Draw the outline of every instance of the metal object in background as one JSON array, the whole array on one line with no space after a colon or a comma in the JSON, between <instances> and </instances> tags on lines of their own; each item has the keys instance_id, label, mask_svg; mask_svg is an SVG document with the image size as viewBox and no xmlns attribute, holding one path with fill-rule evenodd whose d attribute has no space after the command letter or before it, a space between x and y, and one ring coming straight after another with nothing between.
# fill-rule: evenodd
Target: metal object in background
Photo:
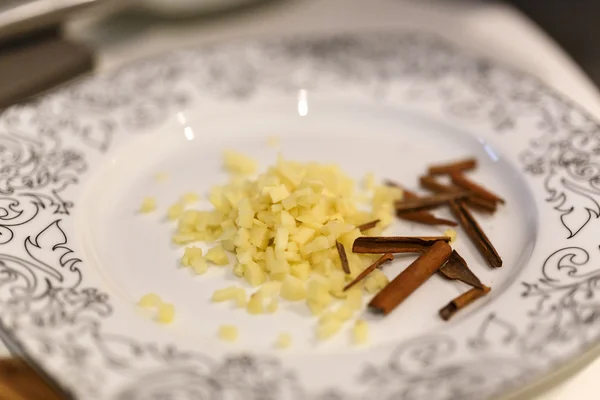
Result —
<instances>
[{"instance_id":1,"label":"metal object in background","mask_svg":"<svg viewBox=\"0 0 600 400\"><path fill-rule=\"evenodd\" d=\"M92 6L106 3L108 0L2 0L0 3L0 42L5 42L13 38L26 34L31 31L38 31L51 26L58 24L74 12L88 8Z\"/></svg>"}]
</instances>

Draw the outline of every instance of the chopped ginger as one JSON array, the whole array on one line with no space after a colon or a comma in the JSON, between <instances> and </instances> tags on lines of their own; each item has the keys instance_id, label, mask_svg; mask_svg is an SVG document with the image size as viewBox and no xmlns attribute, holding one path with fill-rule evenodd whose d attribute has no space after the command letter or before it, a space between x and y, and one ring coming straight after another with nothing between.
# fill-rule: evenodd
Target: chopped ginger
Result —
<instances>
[{"instance_id":1,"label":"chopped ginger","mask_svg":"<svg viewBox=\"0 0 600 400\"><path fill-rule=\"evenodd\" d=\"M281 297L287 300L292 301L299 301L305 299L307 293L305 283L301 280L291 275L288 275L282 284L280 293Z\"/></svg>"},{"instance_id":2,"label":"chopped ginger","mask_svg":"<svg viewBox=\"0 0 600 400\"><path fill-rule=\"evenodd\" d=\"M337 319L332 318L322 320L318 323L317 328L316 334L318 339L323 340L327 339L334 335L340 330L342 326L342 322Z\"/></svg>"},{"instance_id":3,"label":"chopped ginger","mask_svg":"<svg viewBox=\"0 0 600 400\"><path fill-rule=\"evenodd\" d=\"M261 314L264 312L263 297L261 293L257 292L253 294L252 294L247 304L247 310L249 314L258 315L256 314Z\"/></svg>"},{"instance_id":4,"label":"chopped ginger","mask_svg":"<svg viewBox=\"0 0 600 400\"><path fill-rule=\"evenodd\" d=\"M257 168L256 162L251 158L239 153L232 151L226 151L224 154L224 165L227 171L232 173L243 174L251 174L255 172Z\"/></svg>"},{"instance_id":5,"label":"chopped ginger","mask_svg":"<svg viewBox=\"0 0 600 400\"><path fill-rule=\"evenodd\" d=\"M199 196L195 193L191 192L188 192L182 196L181 200L183 204L188 204L196 202L199 200Z\"/></svg>"},{"instance_id":6,"label":"chopped ginger","mask_svg":"<svg viewBox=\"0 0 600 400\"><path fill-rule=\"evenodd\" d=\"M169 220L175 220L177 219L183 214L184 210L184 206L180 203L175 203L169 207L167 212L167 216Z\"/></svg>"},{"instance_id":7,"label":"chopped ginger","mask_svg":"<svg viewBox=\"0 0 600 400\"><path fill-rule=\"evenodd\" d=\"M174 305L172 304L163 304L158 308L158 312L156 317L157 321L161 324L168 324L172 322L174 318L175 312Z\"/></svg>"},{"instance_id":8,"label":"chopped ginger","mask_svg":"<svg viewBox=\"0 0 600 400\"><path fill-rule=\"evenodd\" d=\"M161 306L162 302L161 298L155 293L149 293L143 296L142 296L138 302L138 305L141 307L147 308Z\"/></svg>"},{"instance_id":9,"label":"chopped ginger","mask_svg":"<svg viewBox=\"0 0 600 400\"><path fill-rule=\"evenodd\" d=\"M229 300L236 299L238 295L238 290L235 286L231 286L226 288L217 290L213 293L212 298L211 298L213 302L223 302Z\"/></svg>"},{"instance_id":10,"label":"chopped ginger","mask_svg":"<svg viewBox=\"0 0 600 400\"><path fill-rule=\"evenodd\" d=\"M366 321L362 320L357 320L353 328L352 332L353 338L353 342L358 345L366 343L368 339L368 326Z\"/></svg>"},{"instance_id":11,"label":"chopped ginger","mask_svg":"<svg viewBox=\"0 0 600 400\"><path fill-rule=\"evenodd\" d=\"M282 298L290 302L304 301L312 314L321 317L317 331L317 337L327 338L339 330L361 307L363 290L375 293L388 283L384 274L377 270L349 291L343 291L344 286L374 261L373 256L355 254L351 252L354 241L363 235L357 226L378 219L379 223L365 235L380 235L394 218L394 202L402 198L402 190L381 185L376 185L372 173L365 178L365 186L371 198L362 200L357 192L356 183L337 166L312 162L299 162L284 160L280 155L276 162L264 171L250 177L257 172L257 162L237 152L227 151L224 155L224 167L231 175L229 181L210 189L207 198L212 206L212 210L202 210L190 204L198 199L194 193L187 193L167 210L168 219L177 221L177 227L171 238L174 244L187 246L180 262L197 274L205 273L210 265L230 265L229 260L236 260L231 265L233 274L258 289L248 298L243 288L224 288L213 293L213 301L231 301L251 314L275 313ZM347 250L350 273L343 272L335 242L342 243ZM206 252L189 245L199 240L213 246Z\"/></svg>"},{"instance_id":12,"label":"chopped ginger","mask_svg":"<svg viewBox=\"0 0 600 400\"><path fill-rule=\"evenodd\" d=\"M217 265L226 265L230 262L222 245L218 245L210 249L209 249L205 257L206 260L211 262Z\"/></svg>"},{"instance_id":13,"label":"chopped ginger","mask_svg":"<svg viewBox=\"0 0 600 400\"><path fill-rule=\"evenodd\" d=\"M378 269L376 269L368 275L364 282L364 287L367 292L372 293L377 293L386 286L389 282L389 280L385 274Z\"/></svg>"},{"instance_id":14,"label":"chopped ginger","mask_svg":"<svg viewBox=\"0 0 600 400\"><path fill-rule=\"evenodd\" d=\"M232 342L236 341L238 337L238 328L232 325L221 325L219 328L218 334L219 338L225 341Z\"/></svg>"},{"instance_id":15,"label":"chopped ginger","mask_svg":"<svg viewBox=\"0 0 600 400\"><path fill-rule=\"evenodd\" d=\"M457 233L455 229L450 228L446 230L445 230L443 235L449 237L450 239L450 243L454 243L455 242L457 237Z\"/></svg>"},{"instance_id":16,"label":"chopped ginger","mask_svg":"<svg viewBox=\"0 0 600 400\"><path fill-rule=\"evenodd\" d=\"M175 314L175 310L173 304L169 304L164 302L157 294L153 293L148 293L140 298L138 305L145 308L154 308L156 311L156 322L163 324L168 324L172 322Z\"/></svg>"},{"instance_id":17,"label":"chopped ginger","mask_svg":"<svg viewBox=\"0 0 600 400\"><path fill-rule=\"evenodd\" d=\"M155 210L156 208L156 199L152 197L147 197L143 199L143 200L139 210L140 213L149 213Z\"/></svg>"},{"instance_id":18,"label":"chopped ginger","mask_svg":"<svg viewBox=\"0 0 600 400\"><path fill-rule=\"evenodd\" d=\"M186 266L190 266L194 260L202 257L203 253L202 249L193 246L185 248L184 253L184 254L181 259L181 265Z\"/></svg>"},{"instance_id":19,"label":"chopped ginger","mask_svg":"<svg viewBox=\"0 0 600 400\"><path fill-rule=\"evenodd\" d=\"M285 349L290 347L292 339L291 335L288 333L281 333L278 337L276 341L275 346L280 349Z\"/></svg>"}]
</instances>

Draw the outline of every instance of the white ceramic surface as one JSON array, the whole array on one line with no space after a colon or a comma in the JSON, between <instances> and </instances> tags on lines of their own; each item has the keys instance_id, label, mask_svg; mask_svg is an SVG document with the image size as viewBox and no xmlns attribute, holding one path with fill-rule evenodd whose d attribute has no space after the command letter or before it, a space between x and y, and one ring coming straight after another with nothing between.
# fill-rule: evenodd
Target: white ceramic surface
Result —
<instances>
[{"instance_id":1,"label":"white ceramic surface","mask_svg":"<svg viewBox=\"0 0 600 400\"><path fill-rule=\"evenodd\" d=\"M64 387L82 398L125 399L179 394L189 399L225 395L261 399L269 392L273 398L427 398L432 399L489 398L529 382L595 344L598 332L595 299L598 247L593 234L598 223L598 127L586 115L535 80L485 60L476 59L434 37L420 34L391 33L334 36L240 43L179 52L133 65L115 74L88 80L30 105L12 108L2 115L4 183L4 243L1 317L6 335ZM175 267L178 251L169 247L168 228L159 218L133 215L142 195L155 194L164 205L189 188L202 191L222 179L218 171L220 148L235 147L267 161L275 156L265 137L275 134L282 136L282 151L290 158L337 161L357 177L368 171L409 183L429 161L475 154L483 163L476 176L491 182L509 201L496 217L481 221L505 260L501 270L488 270L464 238L456 244L482 279L494 288L493 294L446 325L437 320L436 310L465 287L433 279L389 318L372 321L372 342L367 348L351 348L345 334L326 344L315 344L306 318L291 309L270 317L249 318L244 313L207 304L210 292L232 278L216 272L196 278ZM178 306L177 322L171 327L157 326L135 310L134 300L146 291L157 291ZM240 342L230 347L214 339L220 322L236 322L243 332ZM277 331L294 328L295 343L290 352L273 352L271 344ZM150 176L160 170L169 170L173 179L162 188ZM440 233L400 223L392 233ZM298 92L307 93L307 107L298 112ZM385 271L393 275L407 264L401 260ZM347 139L342 152L333 145Z\"/></svg>"}]
</instances>

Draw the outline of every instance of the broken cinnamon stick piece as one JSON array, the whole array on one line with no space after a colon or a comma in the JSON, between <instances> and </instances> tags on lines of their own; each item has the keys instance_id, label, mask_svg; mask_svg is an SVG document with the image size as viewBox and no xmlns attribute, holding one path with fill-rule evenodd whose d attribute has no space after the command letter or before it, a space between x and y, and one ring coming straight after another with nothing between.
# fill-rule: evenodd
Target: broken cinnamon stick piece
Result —
<instances>
[{"instance_id":1,"label":"broken cinnamon stick piece","mask_svg":"<svg viewBox=\"0 0 600 400\"><path fill-rule=\"evenodd\" d=\"M361 233L362 232L366 231L375 227L380 221L381 220L377 219L357 226Z\"/></svg>"},{"instance_id":2,"label":"broken cinnamon stick piece","mask_svg":"<svg viewBox=\"0 0 600 400\"><path fill-rule=\"evenodd\" d=\"M458 224L454 221L442 218L437 217L431 213L426 211L416 211L418 212L402 213L397 213L397 217L401 219L409 221L423 224L428 225L438 225L457 226ZM407 199L416 199L420 197L417 194L403 187L397 183L386 179L385 184L388 186L395 187L403 190L404 198Z\"/></svg>"},{"instance_id":3,"label":"broken cinnamon stick piece","mask_svg":"<svg viewBox=\"0 0 600 400\"><path fill-rule=\"evenodd\" d=\"M438 164L430 166L427 170L428 175L439 175L450 174L454 172L464 171L468 171L477 167L477 160L473 158L466 158L468 159L455 161L447 164Z\"/></svg>"},{"instance_id":4,"label":"broken cinnamon stick piece","mask_svg":"<svg viewBox=\"0 0 600 400\"><path fill-rule=\"evenodd\" d=\"M465 191L437 194L427 197L423 197L416 199L409 199L395 202L395 208L397 213L420 211L437 207L451 201L461 199L468 197L471 193Z\"/></svg>"},{"instance_id":5,"label":"broken cinnamon stick piece","mask_svg":"<svg viewBox=\"0 0 600 400\"><path fill-rule=\"evenodd\" d=\"M377 313L388 314L393 310L428 279L447 261L451 254L452 250L451 246L447 243L443 241L438 241L404 270L373 298L369 304L369 309Z\"/></svg>"},{"instance_id":6,"label":"broken cinnamon stick piece","mask_svg":"<svg viewBox=\"0 0 600 400\"><path fill-rule=\"evenodd\" d=\"M469 268L465 260L459 254L456 250L453 250L449 260L439 269L439 273L448 279L455 280L459 280L474 287L482 289L483 287L482 283L477 277Z\"/></svg>"},{"instance_id":7,"label":"broken cinnamon stick piece","mask_svg":"<svg viewBox=\"0 0 600 400\"><path fill-rule=\"evenodd\" d=\"M422 187L431 191L435 193L450 193L455 192L459 189L439 183L436 178L429 176L424 176L420 178L420 183ZM480 197L473 196L462 200L471 208L480 211L489 212L493 213L497 210L497 206L496 201L491 201L484 199Z\"/></svg>"},{"instance_id":8,"label":"broken cinnamon stick piece","mask_svg":"<svg viewBox=\"0 0 600 400\"><path fill-rule=\"evenodd\" d=\"M446 321L450 319L456 313L470 304L474 301L482 297L488 293L491 289L490 287L484 286L481 288L473 288L457 297L454 299L439 311L439 314L442 319Z\"/></svg>"},{"instance_id":9,"label":"broken cinnamon stick piece","mask_svg":"<svg viewBox=\"0 0 600 400\"><path fill-rule=\"evenodd\" d=\"M350 274L351 272L350 270L346 252L344 247L342 243L336 241L336 247L341 261L341 265L343 270L346 274Z\"/></svg>"},{"instance_id":10,"label":"broken cinnamon stick piece","mask_svg":"<svg viewBox=\"0 0 600 400\"><path fill-rule=\"evenodd\" d=\"M480 198L493 202L498 202L504 205L505 200L500 197L482 186L474 182L461 173L454 173L450 175L453 183L458 186L462 188L470 191Z\"/></svg>"},{"instance_id":11,"label":"broken cinnamon stick piece","mask_svg":"<svg viewBox=\"0 0 600 400\"><path fill-rule=\"evenodd\" d=\"M346 291L355 285L363 279L373 271L384 263L388 261L393 261L394 257L391 253L386 253L377 260L363 271L352 281L346 285L343 289L343 291Z\"/></svg>"},{"instance_id":12,"label":"broken cinnamon stick piece","mask_svg":"<svg viewBox=\"0 0 600 400\"><path fill-rule=\"evenodd\" d=\"M476 159L465 159L445 164L433 165L428 168L428 174L433 175L437 175L450 174L456 172L471 170L477 167L477 163Z\"/></svg>"},{"instance_id":13,"label":"broken cinnamon stick piece","mask_svg":"<svg viewBox=\"0 0 600 400\"><path fill-rule=\"evenodd\" d=\"M489 239L472 215L466 208L464 205L459 202L450 202L450 209L459 221L463 229L480 253L486 260L491 267L498 268L502 266L502 260Z\"/></svg>"},{"instance_id":14,"label":"broken cinnamon stick piece","mask_svg":"<svg viewBox=\"0 0 600 400\"><path fill-rule=\"evenodd\" d=\"M449 242L451 237L446 236L424 237L365 237L358 237L354 242L352 249L353 253L367 253L372 254L395 253L422 253L438 241Z\"/></svg>"}]
</instances>

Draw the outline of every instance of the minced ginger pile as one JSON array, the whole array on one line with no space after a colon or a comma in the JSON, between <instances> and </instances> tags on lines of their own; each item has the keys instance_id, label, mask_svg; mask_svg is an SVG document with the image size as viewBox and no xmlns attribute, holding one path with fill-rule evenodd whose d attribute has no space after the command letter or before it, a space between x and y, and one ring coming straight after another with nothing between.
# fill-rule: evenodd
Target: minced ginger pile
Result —
<instances>
[{"instance_id":1,"label":"minced ginger pile","mask_svg":"<svg viewBox=\"0 0 600 400\"><path fill-rule=\"evenodd\" d=\"M389 282L384 274L376 268L368 277L345 293L343 287L377 259L380 255L352 254L352 246L355 239L364 235L379 235L391 222L394 216L393 202L402 198L401 190L391 187L374 185L372 176L365 177L364 191L359 193L353 180L334 165L288 161L280 157L275 165L256 176L256 161L234 152L225 152L224 164L231 177L228 184L211 188L208 198L214 209L209 211L195 210L188 205L197 199L190 193L168 209L168 218L179 223L172 239L175 244L187 246L180 263L201 275L211 264L222 266L231 265L227 253L234 253L233 273L258 289L247 299L245 288L232 286L215 291L212 301L231 301L251 314L272 313L278 310L279 298L294 302L305 302L309 310L319 317L316 334L318 338L325 339L333 335L361 309L363 289L370 293L376 293ZM355 343L363 343L367 337L366 323L361 320L355 322L353 333ZM336 246L336 240L345 246L351 274L344 273ZM200 248L189 245L197 240L216 244L205 255ZM357 226L376 219L380 220L376 227L361 233ZM155 203L146 198L140 211L144 212L154 210ZM368 205L369 200L371 211L365 211ZM144 205L152 205L145 210Z\"/></svg>"}]
</instances>

